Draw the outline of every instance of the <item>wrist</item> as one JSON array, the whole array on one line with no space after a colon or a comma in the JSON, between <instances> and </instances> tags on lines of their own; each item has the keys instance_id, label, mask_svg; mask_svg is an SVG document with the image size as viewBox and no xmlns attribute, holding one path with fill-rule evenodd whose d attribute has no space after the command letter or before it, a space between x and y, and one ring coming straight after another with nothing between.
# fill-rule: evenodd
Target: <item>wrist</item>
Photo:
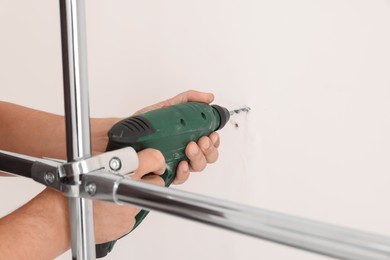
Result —
<instances>
[{"instance_id":1,"label":"wrist","mask_svg":"<svg viewBox=\"0 0 390 260\"><path fill-rule=\"evenodd\" d=\"M121 120L118 118L94 118L92 119L91 120L91 136L92 150L92 154L97 154L101 153L105 151L108 143L108 132L114 124Z\"/></svg>"}]
</instances>

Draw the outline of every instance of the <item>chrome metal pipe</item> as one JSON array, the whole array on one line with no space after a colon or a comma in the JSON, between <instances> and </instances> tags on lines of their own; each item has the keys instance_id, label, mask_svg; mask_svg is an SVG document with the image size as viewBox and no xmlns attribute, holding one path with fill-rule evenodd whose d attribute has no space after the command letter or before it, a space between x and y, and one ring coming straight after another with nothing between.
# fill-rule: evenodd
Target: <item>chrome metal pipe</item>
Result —
<instances>
[{"instance_id":1,"label":"chrome metal pipe","mask_svg":"<svg viewBox=\"0 0 390 260\"><path fill-rule=\"evenodd\" d=\"M89 180L98 184L103 182L106 188L108 181L114 183L114 188L98 199L131 204L150 210L155 210L177 216L230 230L301 249L341 259L362 260L390 260L390 238L384 236L329 224L243 205L209 197L135 181L127 178L115 178L102 174Z\"/></svg>"},{"instance_id":2,"label":"chrome metal pipe","mask_svg":"<svg viewBox=\"0 0 390 260\"><path fill-rule=\"evenodd\" d=\"M89 112L88 79L87 64L86 28L85 19L85 0L60 0L61 35L62 43L63 68L66 132L67 144L67 153L68 161L74 161L91 156L91 150ZM69 203L73 259L96 259L95 250L94 230L92 201L84 198L70 198ZM73 179L72 182L79 183L80 179Z\"/></svg>"}]
</instances>

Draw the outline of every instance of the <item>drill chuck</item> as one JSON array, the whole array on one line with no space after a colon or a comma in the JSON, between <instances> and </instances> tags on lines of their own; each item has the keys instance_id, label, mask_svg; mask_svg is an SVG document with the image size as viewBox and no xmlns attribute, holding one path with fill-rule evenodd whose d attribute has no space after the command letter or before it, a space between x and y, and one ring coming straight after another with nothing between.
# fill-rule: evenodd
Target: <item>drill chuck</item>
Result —
<instances>
[{"instance_id":1,"label":"drill chuck","mask_svg":"<svg viewBox=\"0 0 390 260\"><path fill-rule=\"evenodd\" d=\"M218 105L212 105L213 108L219 113L220 119L220 124L216 130L215 128L215 131L223 128L229 120L230 118L230 112L225 108Z\"/></svg>"}]
</instances>

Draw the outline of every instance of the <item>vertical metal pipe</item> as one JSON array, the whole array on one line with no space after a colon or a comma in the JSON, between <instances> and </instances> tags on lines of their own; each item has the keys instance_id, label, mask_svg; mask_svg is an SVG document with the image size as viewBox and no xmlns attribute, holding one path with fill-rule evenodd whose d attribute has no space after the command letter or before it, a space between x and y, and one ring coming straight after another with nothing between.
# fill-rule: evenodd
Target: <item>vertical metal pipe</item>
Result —
<instances>
[{"instance_id":1,"label":"vertical metal pipe","mask_svg":"<svg viewBox=\"0 0 390 260\"><path fill-rule=\"evenodd\" d=\"M62 43L65 113L66 127L67 153L68 161L74 161L91 156L90 126L89 117L89 105L88 88L86 35L85 12L85 4L84 0L60 0L61 35ZM95 246L92 201L80 198L69 198L69 204L72 247L72 258L80 260L83 259L95 259ZM81 182L77 178L69 181L76 182Z\"/></svg>"}]
</instances>

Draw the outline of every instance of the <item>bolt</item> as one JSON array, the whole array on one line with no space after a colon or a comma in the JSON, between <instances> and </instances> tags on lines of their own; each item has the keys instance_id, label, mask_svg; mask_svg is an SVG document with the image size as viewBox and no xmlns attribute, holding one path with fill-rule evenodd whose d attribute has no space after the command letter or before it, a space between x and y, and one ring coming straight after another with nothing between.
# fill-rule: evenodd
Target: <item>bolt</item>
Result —
<instances>
[{"instance_id":1,"label":"bolt","mask_svg":"<svg viewBox=\"0 0 390 260\"><path fill-rule=\"evenodd\" d=\"M111 159L109 163L109 165L111 169L111 170L116 171L120 170L121 166L121 160L119 158L115 157Z\"/></svg>"},{"instance_id":2,"label":"bolt","mask_svg":"<svg viewBox=\"0 0 390 260\"><path fill-rule=\"evenodd\" d=\"M86 183L85 190L90 196L94 196L96 193L97 188L95 183L88 183L87 185Z\"/></svg>"},{"instance_id":3,"label":"bolt","mask_svg":"<svg viewBox=\"0 0 390 260\"><path fill-rule=\"evenodd\" d=\"M56 178L55 179L55 174L51 172L46 172L44 175L44 180L46 183L46 184L50 185L54 183Z\"/></svg>"}]
</instances>

